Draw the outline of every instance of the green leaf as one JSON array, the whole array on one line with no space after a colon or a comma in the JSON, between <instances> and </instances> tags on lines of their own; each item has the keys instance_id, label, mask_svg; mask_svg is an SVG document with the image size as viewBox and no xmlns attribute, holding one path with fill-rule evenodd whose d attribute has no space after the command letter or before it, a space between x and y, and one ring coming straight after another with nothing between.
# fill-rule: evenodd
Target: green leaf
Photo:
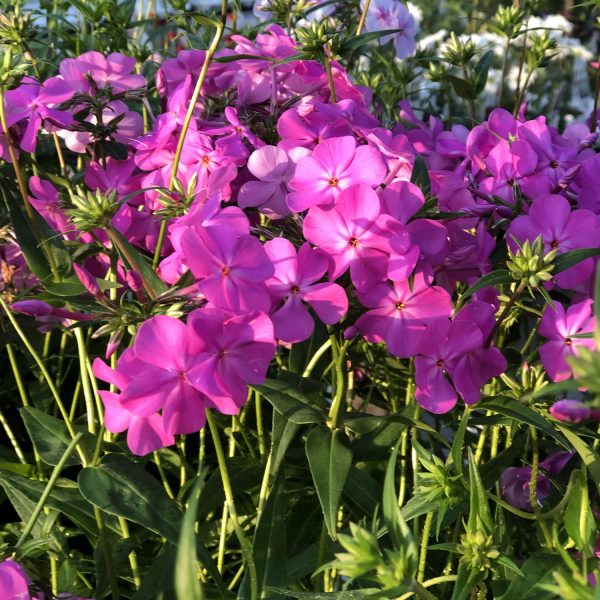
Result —
<instances>
[{"instance_id":1,"label":"green leaf","mask_svg":"<svg viewBox=\"0 0 600 600\"><path fill-rule=\"evenodd\" d=\"M522 404L512 398L501 396L490 400L486 399L477 405L477 408L489 410L517 420L519 422L525 423L533 426L544 432L566 448L569 449L569 445L564 435L557 431L555 424L551 422L529 407Z\"/></svg>"},{"instance_id":2,"label":"green leaf","mask_svg":"<svg viewBox=\"0 0 600 600\"><path fill-rule=\"evenodd\" d=\"M384 522L389 532L395 549L404 549L403 556L404 561L399 583L410 581L414 578L417 568L417 548L411 532L404 519L398 504L398 498L395 485L397 456L400 446L399 441L392 452L387 465L383 488L382 507Z\"/></svg>"},{"instance_id":3,"label":"green leaf","mask_svg":"<svg viewBox=\"0 0 600 600\"><path fill-rule=\"evenodd\" d=\"M123 517L140 525L175 544L179 542L179 526L181 514L175 503L168 497L162 485L137 463L120 454L106 454L98 466L85 468L80 473L78 478L81 494L91 503L107 513Z\"/></svg>"},{"instance_id":4,"label":"green leaf","mask_svg":"<svg viewBox=\"0 0 600 600\"><path fill-rule=\"evenodd\" d=\"M271 587L284 586L287 582L287 548L286 533L287 525L286 521L285 480L280 474L274 483L255 531L252 548L257 571L259 597L265 597L263 591ZM249 598L249 580L247 576L242 584L238 599ZM281 594L276 595L272 594L268 598L284 598ZM259 596L262 590L263 595Z\"/></svg>"},{"instance_id":5,"label":"green leaf","mask_svg":"<svg viewBox=\"0 0 600 600\"><path fill-rule=\"evenodd\" d=\"M510 283L514 281L510 275L509 271L505 269L500 269L491 272L483 276L464 293L460 298L464 301L474 293L486 287Z\"/></svg>"},{"instance_id":6,"label":"green leaf","mask_svg":"<svg viewBox=\"0 0 600 600\"><path fill-rule=\"evenodd\" d=\"M72 521L77 526L88 535L91 540L95 540L97 532L96 522L89 504L82 499L75 483L65 479L59 479L53 488L46 502L46 507L60 512ZM45 489L45 482L32 480L0 470L0 482L13 506L22 520L27 521Z\"/></svg>"},{"instance_id":7,"label":"green leaf","mask_svg":"<svg viewBox=\"0 0 600 600\"><path fill-rule=\"evenodd\" d=\"M551 275L555 275L568 269L582 261L600 255L600 248L584 248L574 250L560 254L554 259L553 263L555 267Z\"/></svg>"},{"instance_id":8,"label":"green leaf","mask_svg":"<svg viewBox=\"0 0 600 600\"><path fill-rule=\"evenodd\" d=\"M463 449L465 433L471 412L470 410L466 409L463 414L452 444L451 450L446 463L447 466L453 463L456 473L462 477L463 471Z\"/></svg>"},{"instance_id":9,"label":"green leaf","mask_svg":"<svg viewBox=\"0 0 600 600\"><path fill-rule=\"evenodd\" d=\"M466 600L469 596L471 592L483 578L486 571L472 570L471 571L467 565L460 563L458 570L458 577L455 583L451 600Z\"/></svg>"},{"instance_id":10,"label":"green leaf","mask_svg":"<svg viewBox=\"0 0 600 600\"><path fill-rule=\"evenodd\" d=\"M332 539L336 540L337 516L340 499L349 470L352 464L352 452L346 442L341 436L345 435L339 430L332 430L324 426L318 426L311 431L306 440L306 452L312 476L323 512L325 524Z\"/></svg>"},{"instance_id":11,"label":"green leaf","mask_svg":"<svg viewBox=\"0 0 600 600\"><path fill-rule=\"evenodd\" d=\"M469 516L467 526L468 530L474 533L482 527L484 532L489 535L493 530L493 524L485 489L482 482L476 462L470 448L468 448L469 481L470 491L470 505Z\"/></svg>"},{"instance_id":12,"label":"green leaf","mask_svg":"<svg viewBox=\"0 0 600 600\"><path fill-rule=\"evenodd\" d=\"M540 584L552 582L553 580L552 574L562 562L560 558L556 555L538 553L531 556L526 561L521 567L522 576L515 578L510 584L504 593L498 600L544 600L556 597L552 593L546 592L539 587Z\"/></svg>"},{"instance_id":13,"label":"green leaf","mask_svg":"<svg viewBox=\"0 0 600 600\"><path fill-rule=\"evenodd\" d=\"M182 521L174 569L174 583L177 600L202 600L204 596L197 573L197 562L195 526L199 497L203 482L202 478L198 477L192 489L187 508Z\"/></svg>"},{"instance_id":14,"label":"green leaf","mask_svg":"<svg viewBox=\"0 0 600 600\"><path fill-rule=\"evenodd\" d=\"M151 564L147 571L142 577L142 584L139 590L132 596L131 600L147 600L150 598L174 598L173 585L173 574L175 567L177 549L172 544L165 544L160 550Z\"/></svg>"},{"instance_id":15,"label":"green leaf","mask_svg":"<svg viewBox=\"0 0 600 600\"><path fill-rule=\"evenodd\" d=\"M565 529L578 548L586 557L592 557L596 536L596 528L589 500L587 481L585 475L580 469L573 473L574 482L565 513L564 518Z\"/></svg>"},{"instance_id":16,"label":"green leaf","mask_svg":"<svg viewBox=\"0 0 600 600\"><path fill-rule=\"evenodd\" d=\"M426 198L429 195L431 190L431 184L427 166L425 160L421 155L417 155L415 159L411 176L411 182L419 187Z\"/></svg>"},{"instance_id":17,"label":"green leaf","mask_svg":"<svg viewBox=\"0 0 600 600\"><path fill-rule=\"evenodd\" d=\"M462 98L469 100L475 100L477 96L476 92L473 88L471 82L470 82L455 75L450 74L446 75L446 79L450 81L457 95Z\"/></svg>"},{"instance_id":18,"label":"green leaf","mask_svg":"<svg viewBox=\"0 0 600 600\"><path fill-rule=\"evenodd\" d=\"M380 38L400 32L400 29L388 29L386 30L382 30L364 33L359 35L355 35L348 38L343 42L343 52L347 52L351 50L356 50L365 45ZM320 4L317 8L321 8Z\"/></svg>"},{"instance_id":19,"label":"green leaf","mask_svg":"<svg viewBox=\"0 0 600 600\"><path fill-rule=\"evenodd\" d=\"M284 381L268 379L261 385L256 385L251 387L269 401L275 409L287 419L297 424L318 423L322 423L326 418L325 414L317 407L314 406L305 395L298 391L296 386L293 386Z\"/></svg>"},{"instance_id":20,"label":"green leaf","mask_svg":"<svg viewBox=\"0 0 600 600\"><path fill-rule=\"evenodd\" d=\"M58 463L71 441L67 428L63 421L33 407L24 407L19 410L30 438L44 463L54 466ZM73 453L67 461L66 467L82 463L78 453ZM91 434L85 436L88 448L92 450L96 439Z\"/></svg>"},{"instance_id":21,"label":"green leaf","mask_svg":"<svg viewBox=\"0 0 600 600\"><path fill-rule=\"evenodd\" d=\"M492 64L494 56L494 52L491 50L487 50L478 61L473 70L474 90L476 96L479 96L483 91L487 82L489 69Z\"/></svg>"},{"instance_id":22,"label":"green leaf","mask_svg":"<svg viewBox=\"0 0 600 600\"><path fill-rule=\"evenodd\" d=\"M304 592L271 587L266 590L283 595L287 597L301 599L305 598L312 600L357 600L365 598L379 599L388 598L388 596L379 590L374 588L336 592Z\"/></svg>"},{"instance_id":23,"label":"green leaf","mask_svg":"<svg viewBox=\"0 0 600 600\"><path fill-rule=\"evenodd\" d=\"M439 502L430 500L425 495L419 494L414 494L401 509L402 516L407 522L424 514L438 510L439 506Z\"/></svg>"}]
</instances>

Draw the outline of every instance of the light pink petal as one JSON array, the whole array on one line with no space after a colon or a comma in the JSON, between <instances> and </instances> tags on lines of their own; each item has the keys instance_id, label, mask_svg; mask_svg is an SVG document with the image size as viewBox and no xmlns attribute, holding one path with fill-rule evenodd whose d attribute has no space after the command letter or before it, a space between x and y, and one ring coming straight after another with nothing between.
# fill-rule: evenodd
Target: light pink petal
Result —
<instances>
[{"instance_id":1,"label":"light pink petal","mask_svg":"<svg viewBox=\"0 0 600 600\"><path fill-rule=\"evenodd\" d=\"M314 322L308 311L298 296L290 296L278 310L271 315L275 333L275 337L285 342L292 343L302 342L311 336L314 329Z\"/></svg>"},{"instance_id":2,"label":"light pink petal","mask_svg":"<svg viewBox=\"0 0 600 600\"><path fill-rule=\"evenodd\" d=\"M290 159L284 150L274 146L265 146L253 152L248 159L247 166L250 172L257 178L263 181L270 182L279 182L287 179L290 172Z\"/></svg>"},{"instance_id":3,"label":"light pink petal","mask_svg":"<svg viewBox=\"0 0 600 600\"><path fill-rule=\"evenodd\" d=\"M135 354L138 359L162 369L171 369L179 371L184 371L187 358L187 334L186 325L178 319L164 315L158 315L144 322L139 329L135 338L134 347Z\"/></svg>"},{"instance_id":4,"label":"light pink petal","mask_svg":"<svg viewBox=\"0 0 600 600\"><path fill-rule=\"evenodd\" d=\"M169 446L174 445L175 441L174 437L166 433L164 427L163 417L157 414L146 417L133 417L127 435L127 443L130 450L136 455L143 456L162 448Z\"/></svg>"},{"instance_id":5,"label":"light pink petal","mask_svg":"<svg viewBox=\"0 0 600 600\"><path fill-rule=\"evenodd\" d=\"M358 147L356 150L354 159L344 175L350 178L353 183L360 183L375 187L381 184L385 178L387 171L386 165L380 152L376 147L363 145Z\"/></svg>"}]
</instances>

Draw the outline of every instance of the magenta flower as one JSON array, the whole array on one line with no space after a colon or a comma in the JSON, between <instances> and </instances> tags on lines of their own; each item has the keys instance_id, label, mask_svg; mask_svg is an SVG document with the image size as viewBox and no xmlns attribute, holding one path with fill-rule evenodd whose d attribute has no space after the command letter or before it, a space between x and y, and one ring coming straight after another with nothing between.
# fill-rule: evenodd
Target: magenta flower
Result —
<instances>
[{"instance_id":1,"label":"magenta flower","mask_svg":"<svg viewBox=\"0 0 600 600\"><path fill-rule=\"evenodd\" d=\"M565 399L555 402L549 409L550 414L557 420L577 424L589 420L600 421L600 410L592 408L576 400Z\"/></svg>"},{"instance_id":2,"label":"magenta flower","mask_svg":"<svg viewBox=\"0 0 600 600\"><path fill-rule=\"evenodd\" d=\"M202 391L208 398L211 405L224 414L237 414L241 406L245 403L248 393L248 384L260 384L264 381L268 367L275 353L276 347L272 322L263 312L253 312L238 316L232 316L218 309L205 308L194 311L189 316L188 324L197 335L193 369L189 373L189 380L195 388Z\"/></svg>"},{"instance_id":3,"label":"magenta flower","mask_svg":"<svg viewBox=\"0 0 600 600\"><path fill-rule=\"evenodd\" d=\"M333 119L318 112L311 103L301 108L293 108L286 111L281 115L277 123L277 130L281 140L278 146L287 151L298 146L312 149L324 140L331 138L343 136L349 136L352 132L345 119L337 118Z\"/></svg>"},{"instance_id":4,"label":"magenta flower","mask_svg":"<svg viewBox=\"0 0 600 600\"><path fill-rule=\"evenodd\" d=\"M35 151L37 134L45 120L61 128L68 127L74 120L70 113L52 107L72 97L74 91L66 82L56 76L47 80L41 84L31 78L25 78L18 88L7 91L5 95L6 117L7 123L9 127L24 119L28 120L20 142L21 149L29 153Z\"/></svg>"},{"instance_id":5,"label":"magenta flower","mask_svg":"<svg viewBox=\"0 0 600 600\"><path fill-rule=\"evenodd\" d=\"M29 579L21 565L10 558L0 562L0 597L10 600L30 600L31 596L29 590Z\"/></svg>"},{"instance_id":6,"label":"magenta flower","mask_svg":"<svg viewBox=\"0 0 600 600\"><path fill-rule=\"evenodd\" d=\"M251 235L241 235L229 225L214 225L206 227L191 227L183 233L181 243L183 252L193 274L199 279L198 290L215 306L238 314L255 310L270 311L271 301L264 284L265 280L273 275L273 267L260 241Z\"/></svg>"},{"instance_id":7,"label":"magenta flower","mask_svg":"<svg viewBox=\"0 0 600 600\"><path fill-rule=\"evenodd\" d=\"M275 330L275 336L282 341L293 343L302 341L310 337L314 329L314 322L304 303L310 306L324 323L331 324L338 322L346 313L348 306L348 300L342 287L334 283L315 283L327 272L328 262L325 254L305 243L297 253L291 242L284 238L276 238L265 243L265 249L274 266L275 272L272 278L267 281L267 286L272 296L277 302L277 307L271 316Z\"/></svg>"},{"instance_id":8,"label":"magenta flower","mask_svg":"<svg viewBox=\"0 0 600 600\"><path fill-rule=\"evenodd\" d=\"M114 92L121 92L133 89L146 87L146 81L144 75L131 74L135 67L135 59L118 53L112 53L107 56L95 51L89 51L75 58L64 59L60 65L60 74L73 90L95 94L99 89L109 88Z\"/></svg>"},{"instance_id":9,"label":"magenta flower","mask_svg":"<svg viewBox=\"0 0 600 600\"><path fill-rule=\"evenodd\" d=\"M530 500L530 486L532 467L509 467L500 475L500 484L502 495L510 504L524 511L533 512ZM540 507L544 503L551 491L551 482L544 471L555 476L561 472L572 457L574 453L564 452L558 452L538 464L542 470L538 475L536 489L536 499Z\"/></svg>"},{"instance_id":10,"label":"magenta flower","mask_svg":"<svg viewBox=\"0 0 600 600\"><path fill-rule=\"evenodd\" d=\"M571 376L572 370L567 361L568 357L576 355L578 347L595 348L595 341L591 338L580 338L572 337L577 334L593 332L595 325L595 319L592 315L592 300L586 300L570 306L566 311L562 304L557 302L552 306L547 306L540 322L539 334L550 340L539 347L540 357L543 365L552 381L563 381Z\"/></svg>"},{"instance_id":11,"label":"magenta flower","mask_svg":"<svg viewBox=\"0 0 600 600\"><path fill-rule=\"evenodd\" d=\"M107 430L116 434L127 430L127 445L133 453L141 456L175 443L173 435L166 434L163 416L157 413L146 416L141 416L134 413L122 402L121 395L107 390L100 390L99 393L104 405L105 412L104 417ZM119 357L116 371L112 370L99 358L95 359L93 366L94 375L99 379L107 382L122 390L126 388L135 375L137 368L142 369L142 373L145 366L143 362L136 359L132 349L128 348Z\"/></svg>"},{"instance_id":12,"label":"magenta flower","mask_svg":"<svg viewBox=\"0 0 600 600\"><path fill-rule=\"evenodd\" d=\"M388 273L389 253L393 251L390 246L390 239L394 233L397 247L404 243L408 249L410 242L409 234L402 225L386 215L380 216L380 201L376 193L364 184L351 186L340 194L336 205L328 209L313 206L305 217L303 231L306 239L323 250L332 259L331 278L336 279L344 273L349 267L352 280L357 289L366 290L384 280Z\"/></svg>"},{"instance_id":13,"label":"magenta flower","mask_svg":"<svg viewBox=\"0 0 600 600\"><path fill-rule=\"evenodd\" d=\"M190 326L172 317L159 315L144 322L140 327L134 340L132 360L128 360L117 371L129 379L122 389L119 400L123 407L140 417L149 417L161 410L164 421L164 430L167 435L185 434L198 431L205 424L205 409L208 403L206 397L191 384L187 376L190 369L194 367L199 343Z\"/></svg>"},{"instance_id":14,"label":"magenta flower","mask_svg":"<svg viewBox=\"0 0 600 600\"><path fill-rule=\"evenodd\" d=\"M435 319L449 316L451 312L451 299L449 294L440 287L428 285L424 275L417 270L411 287L408 281L396 282L391 289L387 284L379 285L370 290L359 293L359 301L365 306L372 309L361 316L356 323L356 327L369 342L380 343L384 341L392 354L401 358L408 358L415 354L418 344L428 323Z\"/></svg>"},{"instance_id":15,"label":"magenta flower","mask_svg":"<svg viewBox=\"0 0 600 600\"><path fill-rule=\"evenodd\" d=\"M594 248L600 245L600 228L597 215L586 209L572 210L567 199L558 195L545 195L537 198L533 201L529 210L529 214L518 217L512 222L507 231L507 238L509 246L514 252L518 248L515 239L522 243L528 240L532 242L541 234L545 251L555 250L561 253L580 248ZM555 276L556 281L561 287L570 288L591 277L594 267L593 259L588 259Z\"/></svg>"},{"instance_id":16,"label":"magenta flower","mask_svg":"<svg viewBox=\"0 0 600 600\"><path fill-rule=\"evenodd\" d=\"M290 186L294 191L287 196L287 203L292 212L301 212L314 205L327 206L334 204L343 190L354 184L365 184L373 187L382 183L386 173L386 167L380 152L372 146L357 146L354 138L350 136L326 139L318 144L311 155L298 162L294 177L290 182Z\"/></svg>"},{"instance_id":17,"label":"magenta flower","mask_svg":"<svg viewBox=\"0 0 600 600\"><path fill-rule=\"evenodd\" d=\"M293 176L295 171L295 164L287 153L280 148L273 146L265 146L256 150L250 155L247 165L249 171L259 181L249 181L243 184L238 193L238 204L241 208L258 207L260 212L274 219L280 218L290 213L286 203L286 196L289 191L287 184Z\"/></svg>"}]
</instances>

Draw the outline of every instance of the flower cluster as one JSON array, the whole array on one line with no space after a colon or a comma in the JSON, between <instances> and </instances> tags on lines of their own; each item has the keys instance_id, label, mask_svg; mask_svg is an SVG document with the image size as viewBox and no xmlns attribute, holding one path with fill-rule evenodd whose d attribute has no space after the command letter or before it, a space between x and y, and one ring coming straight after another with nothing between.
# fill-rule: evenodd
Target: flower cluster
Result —
<instances>
[{"instance_id":1,"label":"flower cluster","mask_svg":"<svg viewBox=\"0 0 600 600\"><path fill-rule=\"evenodd\" d=\"M346 338L384 344L394 357L414 360L417 403L434 414L451 411L459 397L469 405L478 401L486 384L507 370L507 362L494 342L521 288L509 302L494 286L479 288L465 304L460 294L490 271L495 249L513 256L534 244L549 261L571 250L600 247L596 136L583 124L571 125L561 134L540 117L529 121L498 108L472 130L458 124L446 131L439 118L420 119L406 101L399 105L399 123L387 128L369 111L370 91L354 84L340 64L331 62L331 82L322 64L297 58L297 42L274 24L252 41L240 35L231 36L233 46L216 53L224 61L211 63L197 103L191 106L194 84L207 57L203 50L185 50L161 63L155 79L164 111L152 119L145 100L146 80L133 72L134 61L122 55L91 52L61 62L59 75L43 82L27 79L5 96L11 138L24 153L34 150L40 133L57 133L72 151L88 153L84 186L66 196L49 181L32 176L30 204L65 240L98 245L101 251L89 254L75 273L106 312L117 309L95 282L113 268L108 255L115 244L120 251L115 276L122 287L120 304L154 302L153 312L140 311L134 344L122 352L113 370L98 359L93 371L114 389L102 392L109 432L128 431L129 447L139 455L173 443L174 436L201 429L207 407L234 415L246 401L247 386L261 383L278 348L310 338L317 321L342 328ZM573 336L593 330L591 305L594 258L588 258L554 275L528 280L531 294L558 294L559 300L546 303L538 334L547 340L539 354L550 379L559 381L572 375L567 358L593 339ZM138 250L155 256L159 278L177 291L178 307L174 312L118 246L121 238ZM51 319L86 319L85 315L48 305L43 309L19 303L14 308ZM120 316L110 321L112 355L122 337ZM144 134L140 109L153 120ZM536 272L536 258L526 258L528 268ZM373 11L384 11L383 3L373 2ZM177 148L183 130L186 143ZM576 303L565 309L569 296Z\"/></svg>"}]
</instances>

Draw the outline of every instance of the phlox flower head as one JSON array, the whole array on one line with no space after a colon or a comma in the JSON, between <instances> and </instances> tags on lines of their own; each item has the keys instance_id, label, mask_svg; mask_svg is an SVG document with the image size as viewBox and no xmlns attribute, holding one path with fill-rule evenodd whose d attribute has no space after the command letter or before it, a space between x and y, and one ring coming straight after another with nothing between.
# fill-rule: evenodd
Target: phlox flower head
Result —
<instances>
[{"instance_id":1,"label":"phlox flower head","mask_svg":"<svg viewBox=\"0 0 600 600\"><path fill-rule=\"evenodd\" d=\"M274 275L266 282L269 292L275 300L275 309L271 316L275 330L275 336L280 340L291 343L303 341L311 336L314 329L314 321L307 308L311 307L322 321L327 324L333 324L339 321L347 311L348 305L346 294L342 287L332 282L317 283L324 275L328 267L327 256L320 250L311 248L306 242L297 252L291 243L286 238L276 238L265 243L265 250L272 262L275 270Z\"/></svg>"},{"instance_id":2,"label":"phlox flower head","mask_svg":"<svg viewBox=\"0 0 600 600\"><path fill-rule=\"evenodd\" d=\"M398 29L401 31L388 35L381 39L381 43L385 43L391 39L393 39L396 52L398 57L402 59L407 57L414 53L416 46L415 36L418 30L418 26L415 19L406 6L398 0L372 0L368 10L365 25L365 30L371 32L393 29ZM365 0L361 0L361 5L364 9Z\"/></svg>"},{"instance_id":3,"label":"phlox flower head","mask_svg":"<svg viewBox=\"0 0 600 600\"><path fill-rule=\"evenodd\" d=\"M532 467L510 467L503 471L500 477L500 484L502 495L510 504L524 511L533 512L530 500L530 486ZM536 489L536 499L540 507L550 494L552 484L545 472L551 475L557 475L563 470L574 454L567 452L558 452L538 464L541 471L538 475Z\"/></svg>"},{"instance_id":4,"label":"phlox flower head","mask_svg":"<svg viewBox=\"0 0 600 600\"><path fill-rule=\"evenodd\" d=\"M600 411L592 408L585 404L577 400L566 399L555 402L549 409L550 414L557 420L576 424L589 420L597 421L600 420Z\"/></svg>"},{"instance_id":5,"label":"phlox flower head","mask_svg":"<svg viewBox=\"0 0 600 600\"><path fill-rule=\"evenodd\" d=\"M374 146L357 146L355 140L351 135L324 140L316 146L311 155L300 160L297 165L294 177L289 184L292 191L287 197L287 205L292 212L301 212L314 205L329 207L336 202L341 192L354 184L363 184L374 187L382 183L386 173L386 167L380 152Z\"/></svg>"},{"instance_id":6,"label":"phlox flower head","mask_svg":"<svg viewBox=\"0 0 600 600\"><path fill-rule=\"evenodd\" d=\"M547 306L540 322L539 335L549 340L539 347L541 361L551 380L556 382L566 380L572 375L572 370L567 361L568 357L576 355L578 347L585 347L591 349L595 349L595 341L591 338L582 338L573 336L583 333L590 333L594 331L595 319L592 315L592 300L588 299L574 304L566 309L561 303L555 302L553 306Z\"/></svg>"}]
</instances>

